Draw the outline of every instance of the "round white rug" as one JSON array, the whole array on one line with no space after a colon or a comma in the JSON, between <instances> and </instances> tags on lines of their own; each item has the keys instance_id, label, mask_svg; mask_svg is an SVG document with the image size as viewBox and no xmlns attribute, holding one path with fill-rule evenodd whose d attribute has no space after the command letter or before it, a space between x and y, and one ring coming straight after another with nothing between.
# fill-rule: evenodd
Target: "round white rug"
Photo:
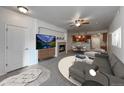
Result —
<instances>
[{"instance_id":1,"label":"round white rug","mask_svg":"<svg viewBox=\"0 0 124 93\"><path fill-rule=\"evenodd\" d=\"M73 65L75 60L75 56L68 56L70 57L66 57L60 60L58 66L60 73L68 80L74 84L79 86L80 85L81 85L79 82L70 77L69 79L69 67Z\"/></svg>"}]
</instances>

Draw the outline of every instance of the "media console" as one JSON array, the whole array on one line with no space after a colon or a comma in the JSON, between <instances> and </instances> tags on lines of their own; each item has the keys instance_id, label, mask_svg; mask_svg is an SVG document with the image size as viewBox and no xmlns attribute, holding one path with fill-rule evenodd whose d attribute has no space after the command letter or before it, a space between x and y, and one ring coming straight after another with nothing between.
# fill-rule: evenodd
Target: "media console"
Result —
<instances>
[{"instance_id":1,"label":"media console","mask_svg":"<svg viewBox=\"0 0 124 93\"><path fill-rule=\"evenodd\" d=\"M55 48L48 48L46 49L42 49L38 50L38 59L41 60L53 57L55 57Z\"/></svg>"}]
</instances>

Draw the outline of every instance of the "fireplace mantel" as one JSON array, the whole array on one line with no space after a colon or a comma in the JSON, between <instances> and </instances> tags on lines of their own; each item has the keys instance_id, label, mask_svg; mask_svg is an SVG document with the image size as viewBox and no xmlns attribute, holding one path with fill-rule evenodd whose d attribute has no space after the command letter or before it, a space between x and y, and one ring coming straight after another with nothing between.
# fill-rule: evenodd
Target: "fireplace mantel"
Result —
<instances>
[{"instance_id":1,"label":"fireplace mantel","mask_svg":"<svg viewBox=\"0 0 124 93\"><path fill-rule=\"evenodd\" d=\"M57 40L56 42L58 43L65 42L66 44L66 40Z\"/></svg>"}]
</instances>

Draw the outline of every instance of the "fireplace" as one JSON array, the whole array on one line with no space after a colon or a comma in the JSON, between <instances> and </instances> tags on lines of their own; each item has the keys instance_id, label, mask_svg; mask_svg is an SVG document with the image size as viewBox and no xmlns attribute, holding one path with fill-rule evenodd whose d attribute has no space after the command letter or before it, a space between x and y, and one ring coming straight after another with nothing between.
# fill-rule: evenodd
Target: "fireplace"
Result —
<instances>
[{"instance_id":1,"label":"fireplace","mask_svg":"<svg viewBox=\"0 0 124 93\"><path fill-rule=\"evenodd\" d=\"M65 50L65 45L59 45L59 52L64 52Z\"/></svg>"},{"instance_id":2,"label":"fireplace","mask_svg":"<svg viewBox=\"0 0 124 93\"><path fill-rule=\"evenodd\" d=\"M56 56L58 56L62 54L66 54L66 42L62 41L64 42L59 42L61 41L57 42L57 48L56 53L57 51Z\"/></svg>"}]
</instances>

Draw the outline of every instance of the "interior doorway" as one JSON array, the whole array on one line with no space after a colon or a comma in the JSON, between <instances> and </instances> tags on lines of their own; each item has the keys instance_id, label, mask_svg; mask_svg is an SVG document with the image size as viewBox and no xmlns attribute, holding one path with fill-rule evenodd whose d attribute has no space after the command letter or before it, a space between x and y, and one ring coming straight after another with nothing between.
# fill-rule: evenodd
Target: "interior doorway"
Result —
<instances>
[{"instance_id":1,"label":"interior doorway","mask_svg":"<svg viewBox=\"0 0 124 93\"><path fill-rule=\"evenodd\" d=\"M6 72L9 72L19 68L23 67L27 65L29 61L29 53L28 49L29 51L28 44L28 29L25 27L16 26L12 25L7 25L6 28Z\"/></svg>"}]
</instances>

